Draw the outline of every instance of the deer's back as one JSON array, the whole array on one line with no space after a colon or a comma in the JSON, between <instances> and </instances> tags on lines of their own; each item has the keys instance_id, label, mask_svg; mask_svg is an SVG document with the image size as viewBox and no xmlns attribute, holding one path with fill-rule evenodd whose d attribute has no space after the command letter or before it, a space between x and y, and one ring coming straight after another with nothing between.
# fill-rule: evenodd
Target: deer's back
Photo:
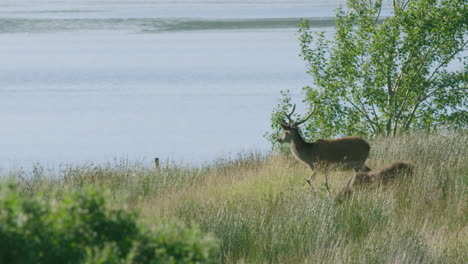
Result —
<instances>
[{"instance_id":1,"label":"deer's back","mask_svg":"<svg viewBox=\"0 0 468 264\"><path fill-rule=\"evenodd\" d=\"M413 174L414 169L414 165L408 163L402 162L398 162L389 165L381 169L374 171L365 172L361 172L356 174L356 181L359 185L359 183L369 183L377 181L388 182L401 175L405 175L405 174L409 175Z\"/></svg>"}]
</instances>

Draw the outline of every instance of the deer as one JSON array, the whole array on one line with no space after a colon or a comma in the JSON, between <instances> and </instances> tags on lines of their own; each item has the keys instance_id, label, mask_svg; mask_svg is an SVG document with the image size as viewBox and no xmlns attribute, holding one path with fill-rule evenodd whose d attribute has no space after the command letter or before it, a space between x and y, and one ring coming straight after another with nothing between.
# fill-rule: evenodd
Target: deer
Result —
<instances>
[{"instance_id":1,"label":"deer","mask_svg":"<svg viewBox=\"0 0 468 264\"><path fill-rule=\"evenodd\" d=\"M349 196L356 187L368 186L373 184L377 184L382 185L387 184L399 178L403 178L407 176L412 176L414 173L415 167L413 164L405 162L397 162L375 171L359 172L354 175L349 181L342 191L338 195L336 199L340 201L344 198Z\"/></svg>"},{"instance_id":2,"label":"deer","mask_svg":"<svg viewBox=\"0 0 468 264\"><path fill-rule=\"evenodd\" d=\"M346 169L353 168L356 172L361 171L370 171L370 169L364 164L369 155L370 149L369 143L360 137L352 136L335 139L318 139L312 142L306 142L300 134L299 126L311 118L317 109L316 104L310 114L304 119L296 122L292 120L292 116L297 106L294 104L290 113L282 112L288 119L287 124L283 118L279 124L285 131L276 139L280 143L289 143L291 152L295 158L304 163L314 172L309 178L304 179L314 191L312 183L316 176L318 171L323 171L325 175L325 187L330 194L330 188L328 182L328 171L331 169Z\"/></svg>"}]
</instances>

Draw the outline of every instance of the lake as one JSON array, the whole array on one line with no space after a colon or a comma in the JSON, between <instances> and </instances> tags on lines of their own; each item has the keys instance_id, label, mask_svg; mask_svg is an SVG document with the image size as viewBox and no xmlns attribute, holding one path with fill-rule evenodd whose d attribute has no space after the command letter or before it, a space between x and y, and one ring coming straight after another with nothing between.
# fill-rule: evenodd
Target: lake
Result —
<instances>
[{"instance_id":1,"label":"lake","mask_svg":"<svg viewBox=\"0 0 468 264\"><path fill-rule=\"evenodd\" d=\"M312 18L314 27L331 32L334 10L342 1L275 1L217 1L213 0L159 1L86 0L64 1L2 0L0 6L0 168L6 169L28 167L37 162L49 167L54 167L60 164L102 163L123 159L151 164L153 157L196 165L211 162L218 158L232 157L241 152L267 152L271 146L262 136L269 128L270 112L277 102L281 90L288 89L292 91L295 101L300 103L302 87L311 84L304 62L299 58L299 44L296 33L300 18Z\"/></svg>"}]
</instances>

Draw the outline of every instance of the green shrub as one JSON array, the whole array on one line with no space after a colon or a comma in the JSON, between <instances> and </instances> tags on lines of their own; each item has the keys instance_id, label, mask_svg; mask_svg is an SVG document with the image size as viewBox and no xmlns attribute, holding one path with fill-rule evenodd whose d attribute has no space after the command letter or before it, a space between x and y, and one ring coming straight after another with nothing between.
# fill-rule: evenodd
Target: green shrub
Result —
<instances>
[{"instance_id":1,"label":"green shrub","mask_svg":"<svg viewBox=\"0 0 468 264\"><path fill-rule=\"evenodd\" d=\"M47 200L40 196L32 197L18 191L14 184L7 187L0 187L0 263L213 263L217 260L219 248L217 241L209 236L203 235L196 226L188 228L181 224L158 224L152 230L138 223L136 213L117 210L107 208L104 196L97 191L90 189L78 192L70 192L60 199Z\"/></svg>"}]
</instances>

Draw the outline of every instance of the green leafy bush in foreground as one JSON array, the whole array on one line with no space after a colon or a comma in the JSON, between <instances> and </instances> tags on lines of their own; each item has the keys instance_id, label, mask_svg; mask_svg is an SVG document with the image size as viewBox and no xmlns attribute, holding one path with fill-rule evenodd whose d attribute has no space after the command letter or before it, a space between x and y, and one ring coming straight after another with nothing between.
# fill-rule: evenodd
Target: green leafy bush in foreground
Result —
<instances>
[{"instance_id":1,"label":"green leafy bush in foreground","mask_svg":"<svg viewBox=\"0 0 468 264\"><path fill-rule=\"evenodd\" d=\"M137 223L137 213L108 209L104 197L95 190L77 191L68 193L59 200L47 200L42 197L32 197L18 191L14 184L7 187L0 186L0 263L215 263L219 254L218 242L209 236L204 235L195 227L188 228L180 224L160 224L151 230Z\"/></svg>"}]
</instances>

